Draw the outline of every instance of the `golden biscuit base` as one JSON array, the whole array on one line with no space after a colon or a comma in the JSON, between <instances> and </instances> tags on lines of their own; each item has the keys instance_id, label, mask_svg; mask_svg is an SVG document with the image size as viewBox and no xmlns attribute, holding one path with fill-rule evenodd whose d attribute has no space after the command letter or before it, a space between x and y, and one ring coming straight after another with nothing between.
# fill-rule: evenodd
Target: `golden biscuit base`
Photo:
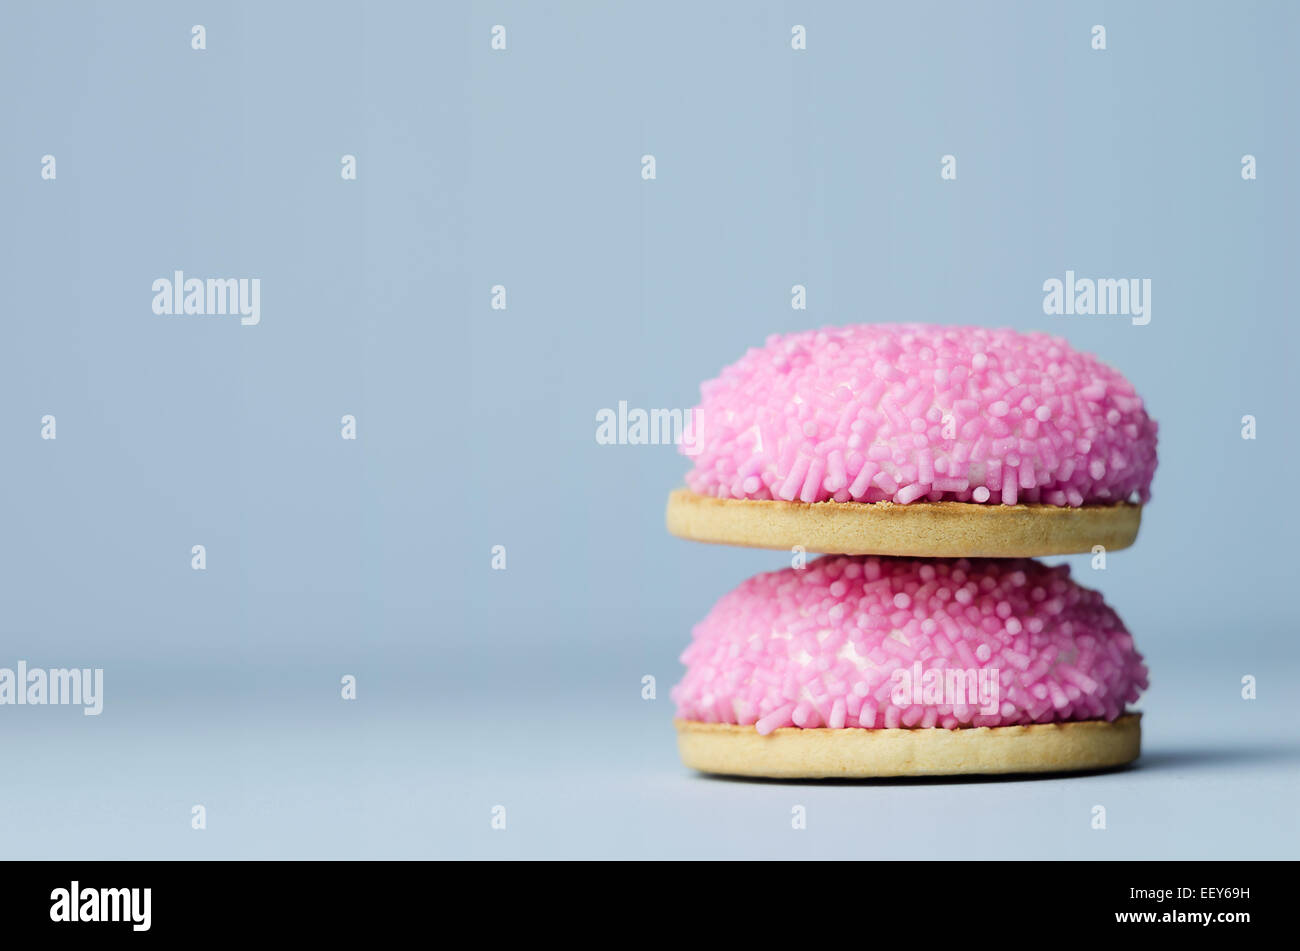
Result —
<instances>
[{"instance_id":1,"label":"golden biscuit base","mask_svg":"<svg viewBox=\"0 0 1300 951\"><path fill-rule=\"evenodd\" d=\"M675 720L680 755L687 766L705 773L776 779L841 779L1064 772L1110 768L1134 762L1140 754L1140 713L1127 713L1113 722L1095 720L1014 726L953 729L815 729L781 728L764 737L752 726Z\"/></svg>"},{"instance_id":2,"label":"golden biscuit base","mask_svg":"<svg viewBox=\"0 0 1300 951\"><path fill-rule=\"evenodd\" d=\"M671 492L667 509L667 526L671 534L696 541L760 548L792 550L796 545L812 553L925 557L1033 557L1091 552L1098 545L1110 552L1131 546L1138 534L1142 505L1126 502L1068 507L1040 504L1008 505L953 502L875 503L825 501L813 503L721 498L701 495L684 488Z\"/></svg>"}]
</instances>

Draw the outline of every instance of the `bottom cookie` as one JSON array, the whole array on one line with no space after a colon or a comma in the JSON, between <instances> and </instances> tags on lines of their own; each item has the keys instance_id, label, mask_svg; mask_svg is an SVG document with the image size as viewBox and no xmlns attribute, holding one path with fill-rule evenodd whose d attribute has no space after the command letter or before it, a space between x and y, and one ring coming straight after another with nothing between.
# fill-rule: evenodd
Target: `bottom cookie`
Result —
<instances>
[{"instance_id":1,"label":"bottom cookie","mask_svg":"<svg viewBox=\"0 0 1300 951\"><path fill-rule=\"evenodd\" d=\"M1114 721L1094 720L1013 726L957 729L815 729L781 728L764 737L752 726L675 720L680 755L687 766L706 773L765 778L862 778L1060 772L1111 768L1132 762L1140 755L1140 713L1127 713Z\"/></svg>"}]
</instances>

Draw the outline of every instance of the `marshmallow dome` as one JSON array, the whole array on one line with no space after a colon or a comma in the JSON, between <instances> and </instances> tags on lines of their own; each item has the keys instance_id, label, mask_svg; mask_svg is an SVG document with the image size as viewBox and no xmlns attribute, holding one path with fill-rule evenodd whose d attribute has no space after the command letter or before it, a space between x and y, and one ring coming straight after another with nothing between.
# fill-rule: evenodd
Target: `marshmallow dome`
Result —
<instances>
[{"instance_id":1,"label":"marshmallow dome","mask_svg":"<svg viewBox=\"0 0 1300 951\"><path fill-rule=\"evenodd\" d=\"M704 384L695 417L695 439L681 447L695 462L686 484L697 494L733 499L910 503L918 500L1066 506L1148 500L1156 462L1157 424L1147 415L1142 399L1119 373L1060 338L1042 333L912 324L875 324L775 335Z\"/></svg>"},{"instance_id":2,"label":"marshmallow dome","mask_svg":"<svg viewBox=\"0 0 1300 951\"><path fill-rule=\"evenodd\" d=\"M1147 685L1147 670L1122 622L1097 593L1072 582L1067 565L1053 568L1028 559L923 559L827 556L799 568L754 576L723 597L693 632L693 641L681 657L688 671L672 692L680 720L755 726L760 735L782 728L960 728L1119 718ZM997 707L946 702L895 695L901 679L937 669L940 681L950 669L984 680Z\"/></svg>"}]
</instances>

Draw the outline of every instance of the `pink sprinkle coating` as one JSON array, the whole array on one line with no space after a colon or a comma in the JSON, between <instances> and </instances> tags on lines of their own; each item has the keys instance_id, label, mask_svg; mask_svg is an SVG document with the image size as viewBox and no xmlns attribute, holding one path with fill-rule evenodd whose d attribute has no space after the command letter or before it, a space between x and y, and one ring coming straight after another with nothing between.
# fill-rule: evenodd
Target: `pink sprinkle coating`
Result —
<instances>
[{"instance_id":1,"label":"pink sprinkle coating","mask_svg":"<svg viewBox=\"0 0 1300 951\"><path fill-rule=\"evenodd\" d=\"M1147 686L1147 670L1122 622L1099 594L1071 581L1068 566L1049 567L1028 559L920 559L826 556L799 568L756 575L723 597L693 631L693 641L681 657L688 671L671 693L681 719L754 725L762 735L781 727L954 728L1118 718ZM941 692L946 679L969 692Z\"/></svg>"},{"instance_id":2,"label":"pink sprinkle coating","mask_svg":"<svg viewBox=\"0 0 1300 951\"><path fill-rule=\"evenodd\" d=\"M874 324L772 336L702 386L702 402L696 413L698 441L683 448L695 461L686 483L696 493L730 498L911 503L917 500L1070 506L1148 498L1156 463L1157 424L1145 413L1143 400L1119 373L1060 338L1043 333L913 324Z\"/></svg>"}]
</instances>

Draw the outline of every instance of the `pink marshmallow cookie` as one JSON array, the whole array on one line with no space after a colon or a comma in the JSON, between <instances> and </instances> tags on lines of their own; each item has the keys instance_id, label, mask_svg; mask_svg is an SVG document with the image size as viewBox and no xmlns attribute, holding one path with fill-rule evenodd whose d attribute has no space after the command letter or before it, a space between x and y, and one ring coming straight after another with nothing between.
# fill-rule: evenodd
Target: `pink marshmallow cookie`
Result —
<instances>
[{"instance_id":1,"label":"pink marshmallow cookie","mask_svg":"<svg viewBox=\"0 0 1300 951\"><path fill-rule=\"evenodd\" d=\"M695 461L686 483L696 493L727 498L908 503L920 500L1068 506L1148 499L1156 462L1157 425L1144 410L1143 400L1117 371L1045 333L911 324L875 324L773 336L702 386L702 402L696 413L697 441L683 448Z\"/></svg>"},{"instance_id":2,"label":"pink marshmallow cookie","mask_svg":"<svg viewBox=\"0 0 1300 951\"><path fill-rule=\"evenodd\" d=\"M764 735L780 727L945 728L996 726L1119 717L1147 685L1147 670L1122 622L1100 595L1071 581L1068 566L1050 568L1029 559L947 560L825 556L798 570L792 568L753 577L722 598L694 631L692 643L681 656L688 672L672 693L680 719L753 725Z\"/></svg>"}]
</instances>

